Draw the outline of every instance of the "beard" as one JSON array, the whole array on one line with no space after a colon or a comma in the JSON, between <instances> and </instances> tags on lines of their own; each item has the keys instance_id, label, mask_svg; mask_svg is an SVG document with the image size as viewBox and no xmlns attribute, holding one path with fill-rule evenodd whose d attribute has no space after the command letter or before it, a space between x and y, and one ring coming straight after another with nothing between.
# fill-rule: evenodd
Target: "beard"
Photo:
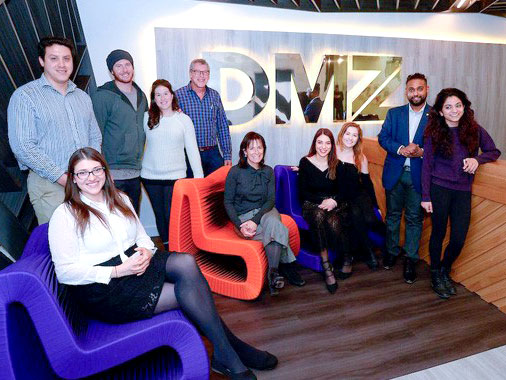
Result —
<instances>
[{"instance_id":1,"label":"beard","mask_svg":"<svg viewBox=\"0 0 506 380\"><path fill-rule=\"evenodd\" d=\"M119 75L118 77L113 71L112 74L114 78L114 80L123 83L131 83L133 80L133 71L132 73L129 77L129 80L122 79Z\"/></svg>"},{"instance_id":2,"label":"beard","mask_svg":"<svg viewBox=\"0 0 506 380\"><path fill-rule=\"evenodd\" d=\"M425 103L426 99L426 97L420 97L419 100L415 100L412 98L408 98L408 102L413 106L419 106Z\"/></svg>"}]
</instances>

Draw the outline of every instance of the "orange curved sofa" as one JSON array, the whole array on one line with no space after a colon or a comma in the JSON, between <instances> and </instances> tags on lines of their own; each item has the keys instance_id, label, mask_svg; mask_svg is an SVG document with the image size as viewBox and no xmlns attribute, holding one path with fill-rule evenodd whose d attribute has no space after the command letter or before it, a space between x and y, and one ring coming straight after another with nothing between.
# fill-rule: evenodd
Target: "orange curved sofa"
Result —
<instances>
[{"instance_id":1,"label":"orange curved sofa","mask_svg":"<svg viewBox=\"0 0 506 380\"><path fill-rule=\"evenodd\" d=\"M267 261L262 243L257 241L242 239L235 233L233 225L226 213L223 203L225 180L230 167L224 166L205 178L197 179L182 179L177 181L174 187L171 210L169 234L170 250L190 253L194 255L213 292L233 298L248 300L256 299L261 294L267 270ZM300 238L296 224L292 218L286 215L281 215L282 221L289 230L290 246L296 256L299 252L300 246Z\"/></svg>"}]
</instances>

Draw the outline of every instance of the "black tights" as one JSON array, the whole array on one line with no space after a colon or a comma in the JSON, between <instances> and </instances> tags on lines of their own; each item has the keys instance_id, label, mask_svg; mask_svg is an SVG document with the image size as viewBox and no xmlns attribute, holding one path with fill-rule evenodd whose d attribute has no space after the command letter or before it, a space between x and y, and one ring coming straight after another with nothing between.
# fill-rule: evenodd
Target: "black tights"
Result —
<instances>
[{"instance_id":1,"label":"black tights","mask_svg":"<svg viewBox=\"0 0 506 380\"><path fill-rule=\"evenodd\" d=\"M155 309L155 313L161 312L180 307L184 313L195 325L213 344L215 359L226 366L234 372L241 372L246 369L243 362L247 364L260 358L264 353L243 342L232 333L220 318L217 312L209 286L192 256L188 254L179 254L173 253L168 257L166 265L166 282L163 287L160 297Z\"/></svg>"}]
</instances>

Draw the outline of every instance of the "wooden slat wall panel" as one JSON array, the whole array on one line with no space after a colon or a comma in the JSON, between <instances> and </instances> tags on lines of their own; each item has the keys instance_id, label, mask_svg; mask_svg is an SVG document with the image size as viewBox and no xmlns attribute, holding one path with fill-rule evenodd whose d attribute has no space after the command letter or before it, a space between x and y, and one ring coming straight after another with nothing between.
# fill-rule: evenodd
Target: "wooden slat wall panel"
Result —
<instances>
[{"instance_id":1,"label":"wooden slat wall panel","mask_svg":"<svg viewBox=\"0 0 506 380\"><path fill-rule=\"evenodd\" d=\"M453 279L475 293L488 302L497 306L502 312L506 313L506 161L501 160L481 166L477 173L473 187L471 223L465 245L460 256L454 264L452 274ZM365 152L370 162L370 170L380 208L385 216L385 204L384 191L381 184L381 176L385 153L379 146L377 139L366 138L364 146ZM420 247L420 257L430 263L428 248L431 229L430 217L425 217ZM448 232L444 242L443 249L448 244L449 234Z\"/></svg>"}]
</instances>

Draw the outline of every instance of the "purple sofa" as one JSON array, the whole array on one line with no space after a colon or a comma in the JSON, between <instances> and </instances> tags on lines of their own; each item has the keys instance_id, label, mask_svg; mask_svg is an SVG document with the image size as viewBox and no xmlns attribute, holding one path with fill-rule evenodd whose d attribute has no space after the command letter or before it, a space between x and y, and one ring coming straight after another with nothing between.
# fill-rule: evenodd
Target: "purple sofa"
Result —
<instances>
[{"instance_id":1,"label":"purple sofa","mask_svg":"<svg viewBox=\"0 0 506 380\"><path fill-rule=\"evenodd\" d=\"M295 221L301 233L301 246L297 260L300 264L315 271L321 272L322 270L319 253L311 251L307 244L303 236L308 234L309 226L302 216L302 211L299 199L298 190L298 176L297 172L292 171L290 166L280 165L276 165L274 169L276 192L276 207L280 213L286 214L292 217ZM384 246L384 236L370 230L369 236L375 245L380 246ZM336 257L336 252L329 250L329 261L333 262ZM377 210L375 210L377 216L381 221L381 216Z\"/></svg>"},{"instance_id":2,"label":"purple sofa","mask_svg":"<svg viewBox=\"0 0 506 380\"><path fill-rule=\"evenodd\" d=\"M64 378L73 379L86 377L93 378L132 379L209 379L209 364L206 350L198 332L179 310L170 311L145 320L122 324L109 324L86 318L67 295L66 288L57 282L48 244L46 224L36 228L31 235L20 260L0 272L0 379L45 379Z\"/></svg>"}]
</instances>

